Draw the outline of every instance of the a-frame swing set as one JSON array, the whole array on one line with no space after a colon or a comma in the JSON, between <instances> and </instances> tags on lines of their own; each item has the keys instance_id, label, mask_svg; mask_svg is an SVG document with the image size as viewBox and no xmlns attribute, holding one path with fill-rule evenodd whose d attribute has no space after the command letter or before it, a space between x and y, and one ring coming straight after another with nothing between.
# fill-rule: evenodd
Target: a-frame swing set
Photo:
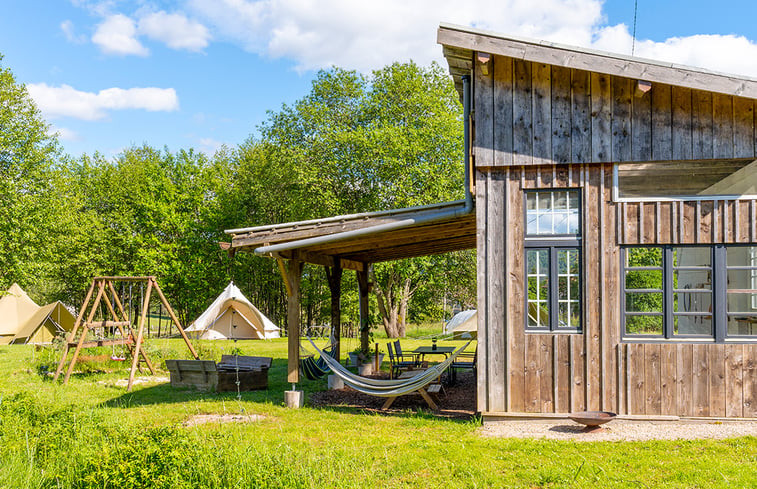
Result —
<instances>
[{"instance_id":1,"label":"a-frame swing set","mask_svg":"<svg viewBox=\"0 0 757 489\"><path fill-rule=\"evenodd\" d=\"M170 305L161 290L154 276L106 276L94 278L87 293L71 333L67 336L62 356L54 376L54 380L58 379L67 362L68 355L72 347L75 347L63 380L63 384L67 383L73 371L82 348L123 345L127 347L132 362L126 391L131 391L136 371L142 361L154 376L155 370L142 346L144 338L144 328L148 312L151 295L154 289L162 303L195 359L199 358ZM141 314L139 318L135 337L131 316L127 314L113 282L146 283L146 290L142 299ZM93 320L102 304L104 304L111 318L98 321ZM116 333L120 335L107 338L103 337L106 332ZM98 337L88 339L89 332L94 332ZM82 321L88 310L87 321ZM96 288L95 300L91 301Z\"/></svg>"}]
</instances>

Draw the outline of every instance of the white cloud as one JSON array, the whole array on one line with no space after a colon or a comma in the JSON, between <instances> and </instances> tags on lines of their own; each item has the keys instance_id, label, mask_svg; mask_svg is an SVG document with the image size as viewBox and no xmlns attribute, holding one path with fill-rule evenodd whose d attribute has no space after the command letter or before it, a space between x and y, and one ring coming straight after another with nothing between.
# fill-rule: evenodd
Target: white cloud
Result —
<instances>
[{"instance_id":1,"label":"white cloud","mask_svg":"<svg viewBox=\"0 0 757 489\"><path fill-rule=\"evenodd\" d=\"M48 133L52 135L56 134L60 140L67 141L80 141L81 139L80 135L76 132L70 129L64 127L60 127L50 126Z\"/></svg>"},{"instance_id":2,"label":"white cloud","mask_svg":"<svg viewBox=\"0 0 757 489\"><path fill-rule=\"evenodd\" d=\"M122 55L132 55L147 56L149 53L148 49L143 46L136 37L137 31L135 22L130 18L122 14L116 14L106 17L102 23L98 25L92 38L92 42L99 46L102 51L107 54Z\"/></svg>"},{"instance_id":3,"label":"white cloud","mask_svg":"<svg viewBox=\"0 0 757 489\"><path fill-rule=\"evenodd\" d=\"M124 89L120 88L110 88L102 90L96 93L92 92L79 91L68 85L62 85L58 87L50 86L44 83L27 85L27 90L45 116L50 118L63 117L69 117L86 120L97 120L106 117L108 110L138 109L150 111L176 111L179 107L177 94L173 88L166 89L153 87Z\"/></svg>"},{"instance_id":4,"label":"white cloud","mask_svg":"<svg viewBox=\"0 0 757 489\"><path fill-rule=\"evenodd\" d=\"M65 20L59 25L66 38L70 42L77 44L81 44L87 41L85 35L78 35L75 30L73 22L70 20Z\"/></svg>"},{"instance_id":5,"label":"white cloud","mask_svg":"<svg viewBox=\"0 0 757 489\"><path fill-rule=\"evenodd\" d=\"M184 49L192 51L199 51L206 47L210 38L210 33L204 25L192 20L181 14L170 14L164 11L160 11L148 14L140 18L138 26L139 33L151 38L162 42L172 49Z\"/></svg>"},{"instance_id":6,"label":"white cloud","mask_svg":"<svg viewBox=\"0 0 757 489\"><path fill-rule=\"evenodd\" d=\"M214 28L214 36L239 44L249 51L275 58L293 59L297 70L311 70L335 65L366 71L397 61L412 59L423 65L433 60L442 61L441 49L436 43L436 29L441 21L470 26L502 33L612 51L628 55L631 51L631 37L625 24L609 26L602 12L602 0L443 0L385 0L379 1L313 0L187 0L188 9ZM757 44L745 38L729 35L700 35L656 41L637 39L635 55L757 77Z\"/></svg>"},{"instance_id":7,"label":"white cloud","mask_svg":"<svg viewBox=\"0 0 757 489\"><path fill-rule=\"evenodd\" d=\"M742 36L728 35L696 35L685 37L674 37L661 42L656 42L649 40L636 40L634 55L645 58L710 69L716 71L757 77L757 44ZM631 54L633 39L626 25L620 24L599 29L592 46L607 51L625 54Z\"/></svg>"},{"instance_id":8,"label":"white cloud","mask_svg":"<svg viewBox=\"0 0 757 489\"><path fill-rule=\"evenodd\" d=\"M602 20L600 0L485 0L461 2L457 0L386 0L376 2L329 0L189 0L190 8L214 26L220 36L241 44L248 50L266 55L293 59L299 71L327 67L333 64L365 71L378 68L393 61L412 59L422 64L441 59L441 49L436 43L436 29L440 20L510 33L585 45L591 41L593 27Z\"/></svg>"}]
</instances>

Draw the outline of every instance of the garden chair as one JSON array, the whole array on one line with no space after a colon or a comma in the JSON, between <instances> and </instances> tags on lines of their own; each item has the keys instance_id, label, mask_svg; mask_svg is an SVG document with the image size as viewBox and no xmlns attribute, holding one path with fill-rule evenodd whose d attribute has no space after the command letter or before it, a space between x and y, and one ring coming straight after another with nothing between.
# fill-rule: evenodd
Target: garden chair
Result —
<instances>
[{"instance_id":1,"label":"garden chair","mask_svg":"<svg viewBox=\"0 0 757 489\"><path fill-rule=\"evenodd\" d=\"M404 354L401 347L400 340L398 339L394 341L394 347L396 355L399 361L403 361L404 358L411 358L414 363L416 367L420 365L420 356L413 354Z\"/></svg>"},{"instance_id":2,"label":"garden chair","mask_svg":"<svg viewBox=\"0 0 757 489\"><path fill-rule=\"evenodd\" d=\"M394 378L398 377L401 371L406 370L412 370L416 368L417 364L414 359L412 360L403 360L401 356L395 355L394 350L391 343L387 343L387 348L389 356L390 362L390 377ZM406 354L405 357L409 357Z\"/></svg>"},{"instance_id":3,"label":"garden chair","mask_svg":"<svg viewBox=\"0 0 757 489\"><path fill-rule=\"evenodd\" d=\"M476 367L477 353L477 347L473 353L467 353L465 352L458 354L457 358L452 362L450 366L451 378L451 382L455 384L457 377L457 369L469 369L475 371Z\"/></svg>"}]
</instances>

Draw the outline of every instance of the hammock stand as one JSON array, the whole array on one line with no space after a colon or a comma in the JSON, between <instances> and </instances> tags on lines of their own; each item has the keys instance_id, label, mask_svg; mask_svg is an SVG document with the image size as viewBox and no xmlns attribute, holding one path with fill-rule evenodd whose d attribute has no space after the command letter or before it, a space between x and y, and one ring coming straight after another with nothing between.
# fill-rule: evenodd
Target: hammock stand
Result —
<instances>
[{"instance_id":1,"label":"hammock stand","mask_svg":"<svg viewBox=\"0 0 757 489\"><path fill-rule=\"evenodd\" d=\"M388 408L396 397L418 392L431 407L435 409L435 405L424 389L441 375L452 363L462 351L466 349L472 340L456 350L444 361L407 379L397 379L389 380L373 379L356 375L349 371L336 360L317 347L312 339L307 337L311 344L320 354L322 359L335 375L356 391L373 396L389 398L382 408Z\"/></svg>"}]
</instances>

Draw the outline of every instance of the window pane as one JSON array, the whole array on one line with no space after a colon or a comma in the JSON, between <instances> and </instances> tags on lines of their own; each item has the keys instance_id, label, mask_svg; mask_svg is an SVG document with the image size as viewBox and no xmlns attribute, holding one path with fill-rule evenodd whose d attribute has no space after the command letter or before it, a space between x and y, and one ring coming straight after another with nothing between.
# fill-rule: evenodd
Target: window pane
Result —
<instances>
[{"instance_id":1,"label":"window pane","mask_svg":"<svg viewBox=\"0 0 757 489\"><path fill-rule=\"evenodd\" d=\"M541 249L534 250L527 250L528 294L528 319L527 324L531 327L548 327L549 323L549 250Z\"/></svg>"},{"instance_id":2,"label":"window pane","mask_svg":"<svg viewBox=\"0 0 757 489\"><path fill-rule=\"evenodd\" d=\"M647 248L635 247L635 248L626 248L626 265L629 267L662 267L662 248Z\"/></svg>"},{"instance_id":3,"label":"window pane","mask_svg":"<svg viewBox=\"0 0 757 489\"><path fill-rule=\"evenodd\" d=\"M674 293L674 312L702 312L707 313L712 312L712 295L708 292L689 292L683 293Z\"/></svg>"},{"instance_id":4,"label":"window pane","mask_svg":"<svg viewBox=\"0 0 757 489\"><path fill-rule=\"evenodd\" d=\"M555 234L553 228L553 213L542 213L538 215L538 225L537 234L544 235L548 235Z\"/></svg>"},{"instance_id":5,"label":"window pane","mask_svg":"<svg viewBox=\"0 0 757 489\"><path fill-rule=\"evenodd\" d=\"M712 335L712 317L708 315L706 316L674 316L674 335Z\"/></svg>"},{"instance_id":6,"label":"window pane","mask_svg":"<svg viewBox=\"0 0 757 489\"><path fill-rule=\"evenodd\" d=\"M536 209L536 204L537 196L538 194L533 192L530 192L526 193L527 206L527 210L531 211Z\"/></svg>"},{"instance_id":7,"label":"window pane","mask_svg":"<svg viewBox=\"0 0 757 489\"><path fill-rule=\"evenodd\" d=\"M631 312L662 312L662 293L626 293L626 311Z\"/></svg>"},{"instance_id":8,"label":"window pane","mask_svg":"<svg viewBox=\"0 0 757 489\"><path fill-rule=\"evenodd\" d=\"M677 289L703 289L712 290L712 275L710 271L675 270L674 269L673 278L673 286Z\"/></svg>"},{"instance_id":9,"label":"window pane","mask_svg":"<svg viewBox=\"0 0 757 489\"><path fill-rule=\"evenodd\" d=\"M746 266L757 267L757 247L753 246L728 246L726 251L727 255L727 266L731 267L734 266Z\"/></svg>"},{"instance_id":10,"label":"window pane","mask_svg":"<svg viewBox=\"0 0 757 489\"><path fill-rule=\"evenodd\" d=\"M564 190L560 191L550 191L526 192L527 217L526 232L530 235L556 235L577 234L579 230L578 190Z\"/></svg>"},{"instance_id":11,"label":"window pane","mask_svg":"<svg viewBox=\"0 0 757 489\"><path fill-rule=\"evenodd\" d=\"M728 335L757 335L757 313L747 315L740 315L728 316L727 331Z\"/></svg>"},{"instance_id":12,"label":"window pane","mask_svg":"<svg viewBox=\"0 0 757 489\"><path fill-rule=\"evenodd\" d=\"M673 265L679 267L692 267L711 266L711 247L680 247L678 248L673 248Z\"/></svg>"},{"instance_id":13,"label":"window pane","mask_svg":"<svg viewBox=\"0 0 757 489\"><path fill-rule=\"evenodd\" d=\"M728 285L728 289L732 290L736 289L741 290L757 289L757 270L745 269L730 269L727 271Z\"/></svg>"},{"instance_id":14,"label":"window pane","mask_svg":"<svg viewBox=\"0 0 757 489\"><path fill-rule=\"evenodd\" d=\"M549 316L549 310L547 302L528 301L528 325L532 327L543 327L547 328L549 324L548 320Z\"/></svg>"},{"instance_id":15,"label":"window pane","mask_svg":"<svg viewBox=\"0 0 757 489\"><path fill-rule=\"evenodd\" d=\"M539 275L546 275L548 272L548 267L549 259L548 250L542 249L532 249L527 251L527 273L530 275L538 274Z\"/></svg>"},{"instance_id":16,"label":"window pane","mask_svg":"<svg viewBox=\"0 0 757 489\"><path fill-rule=\"evenodd\" d=\"M625 285L626 289L656 289L660 290L663 288L662 275L662 270L633 270L626 273Z\"/></svg>"},{"instance_id":17,"label":"window pane","mask_svg":"<svg viewBox=\"0 0 757 489\"><path fill-rule=\"evenodd\" d=\"M737 293L729 291L727 295L727 313L750 313L756 310L753 299L757 298L757 294L747 293Z\"/></svg>"},{"instance_id":18,"label":"window pane","mask_svg":"<svg viewBox=\"0 0 757 489\"><path fill-rule=\"evenodd\" d=\"M536 194L538 198L538 209L543 210L548 210L552 209L552 192L537 192Z\"/></svg>"},{"instance_id":19,"label":"window pane","mask_svg":"<svg viewBox=\"0 0 757 489\"><path fill-rule=\"evenodd\" d=\"M645 316L626 316L626 334L643 335L663 335L662 316Z\"/></svg>"}]
</instances>

